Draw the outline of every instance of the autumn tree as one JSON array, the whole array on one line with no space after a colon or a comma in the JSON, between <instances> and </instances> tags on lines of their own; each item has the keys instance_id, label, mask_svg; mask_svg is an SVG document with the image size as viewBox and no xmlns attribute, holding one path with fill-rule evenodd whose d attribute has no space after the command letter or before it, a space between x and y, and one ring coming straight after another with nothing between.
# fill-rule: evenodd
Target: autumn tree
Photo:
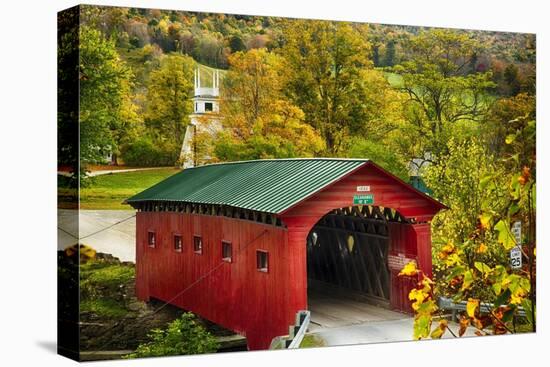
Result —
<instances>
[{"instance_id":1,"label":"autumn tree","mask_svg":"<svg viewBox=\"0 0 550 367\"><path fill-rule=\"evenodd\" d=\"M186 127L189 121L188 116L192 111L193 74L194 62L191 57L178 54L168 54L161 59L160 67L150 73L147 89L147 100L145 118L147 126L156 139L169 142L175 150L181 148Z\"/></svg>"},{"instance_id":2,"label":"autumn tree","mask_svg":"<svg viewBox=\"0 0 550 367\"><path fill-rule=\"evenodd\" d=\"M83 25L80 29L80 46L79 50L80 62L79 70L80 92L80 149L81 163L84 164L103 161L107 153L116 153L129 135L138 128L139 120L131 100L131 82L133 75L126 65L120 58L115 47L114 40L107 40L100 31L87 27Z\"/></svg>"},{"instance_id":3,"label":"autumn tree","mask_svg":"<svg viewBox=\"0 0 550 367\"><path fill-rule=\"evenodd\" d=\"M327 146L326 154L335 155L341 152L346 136L368 131L373 110L369 106L369 97L374 96L375 87L368 83L373 63L369 60L370 52L370 45L365 36L349 23L306 20L297 20L284 23L284 45L280 51L285 60L286 80L285 91L294 104L303 110L307 120L323 137Z\"/></svg>"},{"instance_id":4,"label":"autumn tree","mask_svg":"<svg viewBox=\"0 0 550 367\"><path fill-rule=\"evenodd\" d=\"M311 126L306 123L304 113L283 94L283 70L281 57L264 49L254 49L247 52L238 52L229 57L230 67L224 78L220 110L223 114L223 124L226 130L222 137L215 142L215 155L222 160L310 156L323 148L322 142Z\"/></svg>"},{"instance_id":5,"label":"autumn tree","mask_svg":"<svg viewBox=\"0 0 550 367\"><path fill-rule=\"evenodd\" d=\"M410 158L421 157L429 151L436 160L439 154L445 151L446 142L462 124L461 128L471 126L483 119L489 106L487 92L494 85L490 80L491 75L487 73L468 73L468 67L481 48L479 43L467 34L452 30L435 29L424 31L406 41L405 47L408 51L408 57L406 61L394 67L393 71L402 76L403 82L401 89L408 97L404 107L407 124L404 128L406 135L399 137L400 141L406 139L410 144L401 145L402 153Z\"/></svg>"},{"instance_id":6,"label":"autumn tree","mask_svg":"<svg viewBox=\"0 0 550 367\"><path fill-rule=\"evenodd\" d=\"M524 93L511 97L498 99L492 106L490 110L486 121L481 127L482 134L489 148L498 156L510 158L506 162L506 166L511 170L519 170L534 160L535 148L536 141L528 135L520 135L516 137L517 131L527 132L528 124L536 119L536 96ZM513 140L514 144L506 144L512 142Z\"/></svg>"}]
</instances>

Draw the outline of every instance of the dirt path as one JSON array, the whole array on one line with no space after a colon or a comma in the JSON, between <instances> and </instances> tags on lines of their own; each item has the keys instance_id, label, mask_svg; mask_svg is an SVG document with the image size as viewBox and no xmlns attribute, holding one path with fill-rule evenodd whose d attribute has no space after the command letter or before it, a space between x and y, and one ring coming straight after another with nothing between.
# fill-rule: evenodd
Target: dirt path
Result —
<instances>
[{"instance_id":1,"label":"dirt path","mask_svg":"<svg viewBox=\"0 0 550 367\"><path fill-rule=\"evenodd\" d=\"M116 169L95 170L88 173L87 176L92 177L103 175L120 173L129 172L141 171L166 169L171 168L175 168L172 166L167 167L152 167L138 168ZM63 176L67 177L71 177L72 173L62 170L64 171L58 171L57 174Z\"/></svg>"}]
</instances>

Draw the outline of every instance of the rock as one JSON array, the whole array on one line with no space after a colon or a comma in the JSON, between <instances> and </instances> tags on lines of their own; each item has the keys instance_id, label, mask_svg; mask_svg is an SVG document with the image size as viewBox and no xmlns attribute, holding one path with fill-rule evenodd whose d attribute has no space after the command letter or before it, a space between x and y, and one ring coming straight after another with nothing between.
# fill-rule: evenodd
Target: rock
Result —
<instances>
[{"instance_id":1,"label":"rock","mask_svg":"<svg viewBox=\"0 0 550 367\"><path fill-rule=\"evenodd\" d=\"M144 303L139 301L134 301L136 302L132 302L127 305L127 309L131 311L138 311L144 308L146 308L145 307Z\"/></svg>"}]
</instances>

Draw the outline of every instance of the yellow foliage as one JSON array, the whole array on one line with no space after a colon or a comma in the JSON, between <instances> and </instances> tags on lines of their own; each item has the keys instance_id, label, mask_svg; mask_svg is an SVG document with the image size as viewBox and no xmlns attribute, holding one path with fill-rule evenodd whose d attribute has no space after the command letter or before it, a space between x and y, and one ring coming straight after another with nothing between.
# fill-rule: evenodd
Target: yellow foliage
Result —
<instances>
[{"instance_id":1,"label":"yellow foliage","mask_svg":"<svg viewBox=\"0 0 550 367\"><path fill-rule=\"evenodd\" d=\"M412 301L416 301L412 303L412 307L416 312L420 306L427 297L427 294L422 290L417 289L413 289L409 294L409 299Z\"/></svg>"},{"instance_id":2,"label":"yellow foliage","mask_svg":"<svg viewBox=\"0 0 550 367\"><path fill-rule=\"evenodd\" d=\"M323 140L317 131L306 121L306 117L302 109L292 103L285 95L283 81L285 77L281 57L264 49L254 49L247 52L237 52L231 55L228 60L230 67L224 78L224 87L220 109L224 115L223 125L231 135L224 143L245 147L252 147L251 151L255 152L254 146L272 145L273 150L259 149L265 153L260 157L244 157L245 159L260 158L277 158L290 154L302 157L310 157L324 150L325 146Z\"/></svg>"},{"instance_id":3,"label":"yellow foliage","mask_svg":"<svg viewBox=\"0 0 550 367\"><path fill-rule=\"evenodd\" d=\"M439 323L438 327L433 330L430 336L434 339L440 339L444 333L448 325L448 323L446 319L443 319L439 321Z\"/></svg>"},{"instance_id":4,"label":"yellow foliage","mask_svg":"<svg viewBox=\"0 0 550 367\"><path fill-rule=\"evenodd\" d=\"M490 227L490 222L492 218L493 217L489 214L481 214L479 217L481 225L483 228L484 229L489 229Z\"/></svg>"},{"instance_id":5,"label":"yellow foliage","mask_svg":"<svg viewBox=\"0 0 550 367\"><path fill-rule=\"evenodd\" d=\"M399 276L416 276L418 273L417 265L415 261L411 261L405 265L398 275Z\"/></svg>"},{"instance_id":6,"label":"yellow foliage","mask_svg":"<svg viewBox=\"0 0 550 367\"><path fill-rule=\"evenodd\" d=\"M451 267L461 263L460 255L459 254L455 252L455 253L450 254L445 261L446 266Z\"/></svg>"},{"instance_id":7,"label":"yellow foliage","mask_svg":"<svg viewBox=\"0 0 550 367\"><path fill-rule=\"evenodd\" d=\"M476 252L480 254L482 254L486 252L488 248L484 243L481 243L477 249Z\"/></svg>"},{"instance_id":8,"label":"yellow foliage","mask_svg":"<svg viewBox=\"0 0 550 367\"><path fill-rule=\"evenodd\" d=\"M467 313L470 318L474 318L475 316L476 310L478 309L479 305L479 300L470 298L467 303L466 308Z\"/></svg>"},{"instance_id":9,"label":"yellow foliage","mask_svg":"<svg viewBox=\"0 0 550 367\"><path fill-rule=\"evenodd\" d=\"M84 244L76 244L74 245L66 248L65 251L65 255L69 257L79 254L81 258L93 259L96 255L96 250L91 247Z\"/></svg>"}]
</instances>

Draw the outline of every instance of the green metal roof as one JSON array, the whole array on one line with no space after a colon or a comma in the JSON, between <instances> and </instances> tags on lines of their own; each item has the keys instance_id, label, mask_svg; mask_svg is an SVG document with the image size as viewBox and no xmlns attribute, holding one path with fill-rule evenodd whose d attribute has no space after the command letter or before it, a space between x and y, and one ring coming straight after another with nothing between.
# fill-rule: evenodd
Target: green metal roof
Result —
<instances>
[{"instance_id":1,"label":"green metal roof","mask_svg":"<svg viewBox=\"0 0 550 367\"><path fill-rule=\"evenodd\" d=\"M214 164L185 169L138 194L127 200L129 204L147 201L173 201L206 204L226 205L246 209L278 214L316 192L341 178L366 163L368 159L308 158L300 159L281 159L261 160Z\"/></svg>"}]
</instances>

